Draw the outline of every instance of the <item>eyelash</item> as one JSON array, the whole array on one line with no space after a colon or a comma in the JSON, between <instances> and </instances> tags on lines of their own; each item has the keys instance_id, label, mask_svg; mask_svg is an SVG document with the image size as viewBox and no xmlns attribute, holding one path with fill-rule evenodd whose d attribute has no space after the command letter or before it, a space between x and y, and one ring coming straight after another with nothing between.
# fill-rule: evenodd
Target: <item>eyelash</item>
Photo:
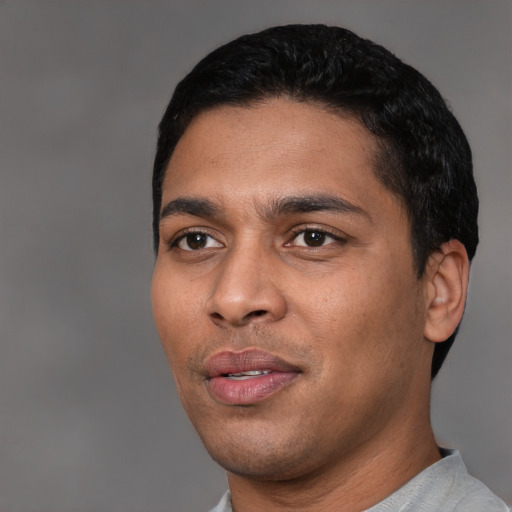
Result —
<instances>
[{"instance_id":1,"label":"eyelash","mask_svg":"<svg viewBox=\"0 0 512 512\"><path fill-rule=\"evenodd\" d=\"M304 247L310 249L315 249L336 243L343 245L347 242L347 239L339 234L323 227L321 228L314 226L300 226L291 230L292 235L284 245L286 247ZM214 236L204 229L197 229L191 228L183 231L169 243L169 249L180 249L185 252L197 252L203 249L208 249L212 247L207 247L195 249L182 249L178 246L187 236L196 234L197 235L202 235L216 241L218 244L223 245ZM326 244L322 242L319 246L311 245L294 245L291 243L300 236L310 232L331 238L335 241Z\"/></svg>"},{"instance_id":2,"label":"eyelash","mask_svg":"<svg viewBox=\"0 0 512 512\"><path fill-rule=\"evenodd\" d=\"M313 225L311 226L302 226L292 229L292 236L289 242L286 243L285 246L291 244L291 242L297 239L299 235L304 234L307 232L316 233L330 237L335 241L331 243L345 244L348 240L343 236L341 236L338 232L334 232L324 227L318 227ZM332 245L330 244L323 244L317 247L313 246L305 246L311 249L315 249L318 247L322 247L326 245Z\"/></svg>"},{"instance_id":3,"label":"eyelash","mask_svg":"<svg viewBox=\"0 0 512 512\"><path fill-rule=\"evenodd\" d=\"M222 243L220 242L205 229L190 228L180 232L179 235L172 239L169 244L169 248L172 249L176 248L180 249L179 245L187 236L192 235L203 235L215 241L220 244ZM182 251L189 252L196 252L201 249L181 249Z\"/></svg>"}]
</instances>

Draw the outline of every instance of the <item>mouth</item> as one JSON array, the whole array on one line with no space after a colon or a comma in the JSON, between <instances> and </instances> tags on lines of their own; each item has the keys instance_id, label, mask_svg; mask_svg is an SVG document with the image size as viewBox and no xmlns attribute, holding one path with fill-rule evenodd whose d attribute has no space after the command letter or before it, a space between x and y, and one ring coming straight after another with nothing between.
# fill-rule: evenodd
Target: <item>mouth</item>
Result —
<instances>
[{"instance_id":1,"label":"mouth","mask_svg":"<svg viewBox=\"0 0 512 512\"><path fill-rule=\"evenodd\" d=\"M267 375L273 372L270 370L250 370L245 372L235 373L230 373L221 376L231 380L245 380Z\"/></svg>"},{"instance_id":2,"label":"mouth","mask_svg":"<svg viewBox=\"0 0 512 512\"><path fill-rule=\"evenodd\" d=\"M299 368L270 353L256 349L250 349L239 352L233 351L225 351L215 354L207 361L205 369L205 380L208 391L215 401L228 405L249 405L258 403L268 398L288 386L302 373Z\"/></svg>"}]
</instances>

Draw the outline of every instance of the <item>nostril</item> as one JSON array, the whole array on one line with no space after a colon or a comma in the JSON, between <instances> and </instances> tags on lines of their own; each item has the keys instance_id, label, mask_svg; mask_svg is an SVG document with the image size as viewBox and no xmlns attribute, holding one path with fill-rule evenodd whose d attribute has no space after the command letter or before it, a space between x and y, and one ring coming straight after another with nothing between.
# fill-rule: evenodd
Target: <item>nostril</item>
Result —
<instances>
[{"instance_id":1,"label":"nostril","mask_svg":"<svg viewBox=\"0 0 512 512\"><path fill-rule=\"evenodd\" d=\"M226 321L231 324L236 325L245 325L253 320L257 318L262 317L268 314L268 310L261 309L252 311L244 316L233 315L233 316L228 315L224 315L218 312L214 312L210 313L210 317L213 321L219 325L223 324Z\"/></svg>"},{"instance_id":2,"label":"nostril","mask_svg":"<svg viewBox=\"0 0 512 512\"><path fill-rule=\"evenodd\" d=\"M257 317L265 315L268 312L265 310L256 310L247 315L247 317Z\"/></svg>"}]
</instances>

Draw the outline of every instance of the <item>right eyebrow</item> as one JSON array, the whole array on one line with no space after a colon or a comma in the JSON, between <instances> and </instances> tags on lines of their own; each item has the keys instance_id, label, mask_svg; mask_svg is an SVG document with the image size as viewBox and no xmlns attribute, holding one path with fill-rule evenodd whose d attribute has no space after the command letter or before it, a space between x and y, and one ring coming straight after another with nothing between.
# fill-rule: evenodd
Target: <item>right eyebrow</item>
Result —
<instances>
[{"instance_id":1,"label":"right eyebrow","mask_svg":"<svg viewBox=\"0 0 512 512\"><path fill-rule=\"evenodd\" d=\"M162 209L160 213L160 221L173 215L185 214L202 218L220 216L220 208L213 202L207 199L191 198L183 197L179 197L167 203Z\"/></svg>"},{"instance_id":2,"label":"right eyebrow","mask_svg":"<svg viewBox=\"0 0 512 512\"><path fill-rule=\"evenodd\" d=\"M369 213L359 206L335 195L321 193L301 196L296 196L284 197L272 202L270 206L270 216L278 216L284 214L304 213L326 211L338 212L338 213L359 215L372 222Z\"/></svg>"}]
</instances>

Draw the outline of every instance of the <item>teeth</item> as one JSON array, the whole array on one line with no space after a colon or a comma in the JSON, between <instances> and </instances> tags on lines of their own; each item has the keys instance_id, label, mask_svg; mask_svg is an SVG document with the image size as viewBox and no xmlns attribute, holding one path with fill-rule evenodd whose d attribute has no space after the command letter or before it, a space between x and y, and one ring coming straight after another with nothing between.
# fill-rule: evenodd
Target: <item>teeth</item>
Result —
<instances>
[{"instance_id":1,"label":"teeth","mask_svg":"<svg viewBox=\"0 0 512 512\"><path fill-rule=\"evenodd\" d=\"M243 380L248 379L254 377L265 375L271 373L271 371L269 370L251 370L243 372L226 374L229 379L238 380Z\"/></svg>"}]
</instances>

